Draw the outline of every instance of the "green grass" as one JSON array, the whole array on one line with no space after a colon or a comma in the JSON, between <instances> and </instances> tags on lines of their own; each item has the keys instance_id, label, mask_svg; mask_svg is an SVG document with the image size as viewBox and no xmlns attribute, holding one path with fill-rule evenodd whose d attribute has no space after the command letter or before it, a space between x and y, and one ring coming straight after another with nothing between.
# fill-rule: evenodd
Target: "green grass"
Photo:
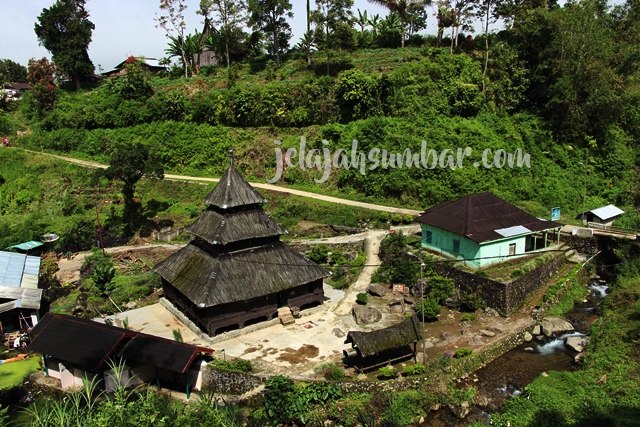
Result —
<instances>
[{"instance_id":1,"label":"green grass","mask_svg":"<svg viewBox=\"0 0 640 427\"><path fill-rule=\"evenodd\" d=\"M0 365L0 389L11 387L21 384L24 376L40 370L40 357L31 357L27 359Z\"/></svg>"}]
</instances>

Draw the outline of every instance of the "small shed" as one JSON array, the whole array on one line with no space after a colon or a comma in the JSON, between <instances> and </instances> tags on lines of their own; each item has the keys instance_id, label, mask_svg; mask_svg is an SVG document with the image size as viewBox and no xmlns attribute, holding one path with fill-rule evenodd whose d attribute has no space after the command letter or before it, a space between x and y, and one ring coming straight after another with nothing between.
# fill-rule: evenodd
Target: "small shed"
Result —
<instances>
[{"instance_id":1,"label":"small shed","mask_svg":"<svg viewBox=\"0 0 640 427\"><path fill-rule=\"evenodd\" d=\"M34 327L38 322L42 293L42 289L38 289L38 281L40 265L40 258L23 254L0 251L0 331L7 332Z\"/></svg>"},{"instance_id":2,"label":"small shed","mask_svg":"<svg viewBox=\"0 0 640 427\"><path fill-rule=\"evenodd\" d=\"M115 388L113 373L108 361L124 361L122 382L131 385L150 383L186 390L187 397L193 388L199 388L202 382L202 373L200 369L204 361L197 358L204 354L212 354L214 350L171 340L80 318L57 314L47 313L32 332L33 338L28 350L43 354L47 375L61 380L61 385L63 389L82 385L82 378L101 380L104 388L108 390Z\"/></svg>"},{"instance_id":3,"label":"small shed","mask_svg":"<svg viewBox=\"0 0 640 427\"><path fill-rule=\"evenodd\" d=\"M416 343L422 339L421 328L417 313L402 322L383 329L368 332L356 331L350 331L347 335L345 344L351 343L352 349L344 351L345 357L351 360L356 370L361 370L371 369L411 357L416 358Z\"/></svg>"},{"instance_id":4,"label":"small shed","mask_svg":"<svg viewBox=\"0 0 640 427\"><path fill-rule=\"evenodd\" d=\"M617 219L625 213L622 210L613 205L609 205L602 207L586 212L586 216L587 222L590 222L600 224L607 226L611 226L616 218Z\"/></svg>"}]
</instances>

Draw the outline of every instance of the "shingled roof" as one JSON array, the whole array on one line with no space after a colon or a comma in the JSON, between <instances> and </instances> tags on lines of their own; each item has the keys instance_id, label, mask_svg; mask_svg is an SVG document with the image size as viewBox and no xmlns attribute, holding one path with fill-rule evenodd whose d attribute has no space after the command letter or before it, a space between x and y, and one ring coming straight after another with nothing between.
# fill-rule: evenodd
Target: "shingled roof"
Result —
<instances>
[{"instance_id":1,"label":"shingled roof","mask_svg":"<svg viewBox=\"0 0 640 427\"><path fill-rule=\"evenodd\" d=\"M511 236L561 227L559 223L552 221L541 220L510 204L489 192L485 192L466 196L454 201L448 201L426 210L416 221L443 229L466 237L478 243L500 239Z\"/></svg>"},{"instance_id":2,"label":"shingled roof","mask_svg":"<svg viewBox=\"0 0 640 427\"><path fill-rule=\"evenodd\" d=\"M253 188L237 170L234 166L230 166L223 175L218 183L211 193L208 194L204 201L207 204L216 206L223 209L227 209L246 205L261 204L267 202L265 198Z\"/></svg>"},{"instance_id":3,"label":"shingled roof","mask_svg":"<svg viewBox=\"0 0 640 427\"><path fill-rule=\"evenodd\" d=\"M204 212L200 216L194 223L186 228L186 231L213 245L218 244L225 245L229 243L248 239L275 236L286 234L286 230L277 223L271 216L261 209L255 209L230 213L223 215L217 212L214 208L210 207Z\"/></svg>"},{"instance_id":4,"label":"shingled roof","mask_svg":"<svg viewBox=\"0 0 640 427\"><path fill-rule=\"evenodd\" d=\"M192 242L179 251L157 264L153 269L195 304L201 308L259 297L285 290L329 276L330 272L311 261L281 242L274 243L221 254L215 256L196 244Z\"/></svg>"},{"instance_id":5,"label":"shingled roof","mask_svg":"<svg viewBox=\"0 0 640 427\"><path fill-rule=\"evenodd\" d=\"M49 355L63 361L71 362L93 371L100 369L110 357L116 354L122 358L160 368L182 373L186 372L199 352L213 353L213 350L109 325L93 321L60 314L47 313L32 331L34 338L27 350Z\"/></svg>"},{"instance_id":6,"label":"shingled roof","mask_svg":"<svg viewBox=\"0 0 640 427\"><path fill-rule=\"evenodd\" d=\"M382 329L370 332L350 331L347 335L345 343L352 343L354 348L356 349L361 357L366 357L405 346L418 341L422 339L419 319L415 313L413 316L398 324Z\"/></svg>"}]
</instances>

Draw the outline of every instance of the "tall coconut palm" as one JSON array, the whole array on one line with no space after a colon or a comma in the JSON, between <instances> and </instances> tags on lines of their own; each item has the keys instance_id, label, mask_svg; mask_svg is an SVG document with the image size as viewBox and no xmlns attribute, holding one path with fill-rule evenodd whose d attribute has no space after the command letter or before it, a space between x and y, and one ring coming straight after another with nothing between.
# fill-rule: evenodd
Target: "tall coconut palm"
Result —
<instances>
[{"instance_id":1,"label":"tall coconut palm","mask_svg":"<svg viewBox=\"0 0 640 427\"><path fill-rule=\"evenodd\" d=\"M405 33L405 29L407 10L410 5L415 4L421 4L425 6L430 5L431 0L367 0L371 3L380 5L385 7L391 12L397 13L400 18L401 22L401 45L404 49Z\"/></svg>"}]
</instances>

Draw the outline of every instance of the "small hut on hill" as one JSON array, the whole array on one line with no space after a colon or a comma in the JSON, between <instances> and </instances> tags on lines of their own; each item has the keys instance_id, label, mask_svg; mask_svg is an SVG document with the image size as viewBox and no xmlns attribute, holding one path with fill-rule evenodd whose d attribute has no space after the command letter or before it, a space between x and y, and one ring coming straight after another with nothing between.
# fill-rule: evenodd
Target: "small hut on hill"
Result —
<instances>
[{"instance_id":1,"label":"small hut on hill","mask_svg":"<svg viewBox=\"0 0 640 427\"><path fill-rule=\"evenodd\" d=\"M406 319L402 322L392 326L371 332L351 331L347 334L345 344L352 343L352 349L344 351L345 356L351 359L358 370L370 369L410 357L416 358L416 343L422 339L421 329L418 317L415 313L412 317ZM410 344L413 344L413 349L410 349Z\"/></svg>"},{"instance_id":2,"label":"small hut on hill","mask_svg":"<svg viewBox=\"0 0 640 427\"><path fill-rule=\"evenodd\" d=\"M280 241L279 236L287 232L262 209L261 205L267 201L242 176L232 163L213 190L203 201L209 206L195 222L186 229L195 237L189 244L155 266L153 270L161 275L166 298L170 301L206 333L212 336L220 332L275 318L278 314L278 308L286 306L296 306L302 309L323 303L323 278L330 276L330 272L312 262Z\"/></svg>"}]
</instances>

